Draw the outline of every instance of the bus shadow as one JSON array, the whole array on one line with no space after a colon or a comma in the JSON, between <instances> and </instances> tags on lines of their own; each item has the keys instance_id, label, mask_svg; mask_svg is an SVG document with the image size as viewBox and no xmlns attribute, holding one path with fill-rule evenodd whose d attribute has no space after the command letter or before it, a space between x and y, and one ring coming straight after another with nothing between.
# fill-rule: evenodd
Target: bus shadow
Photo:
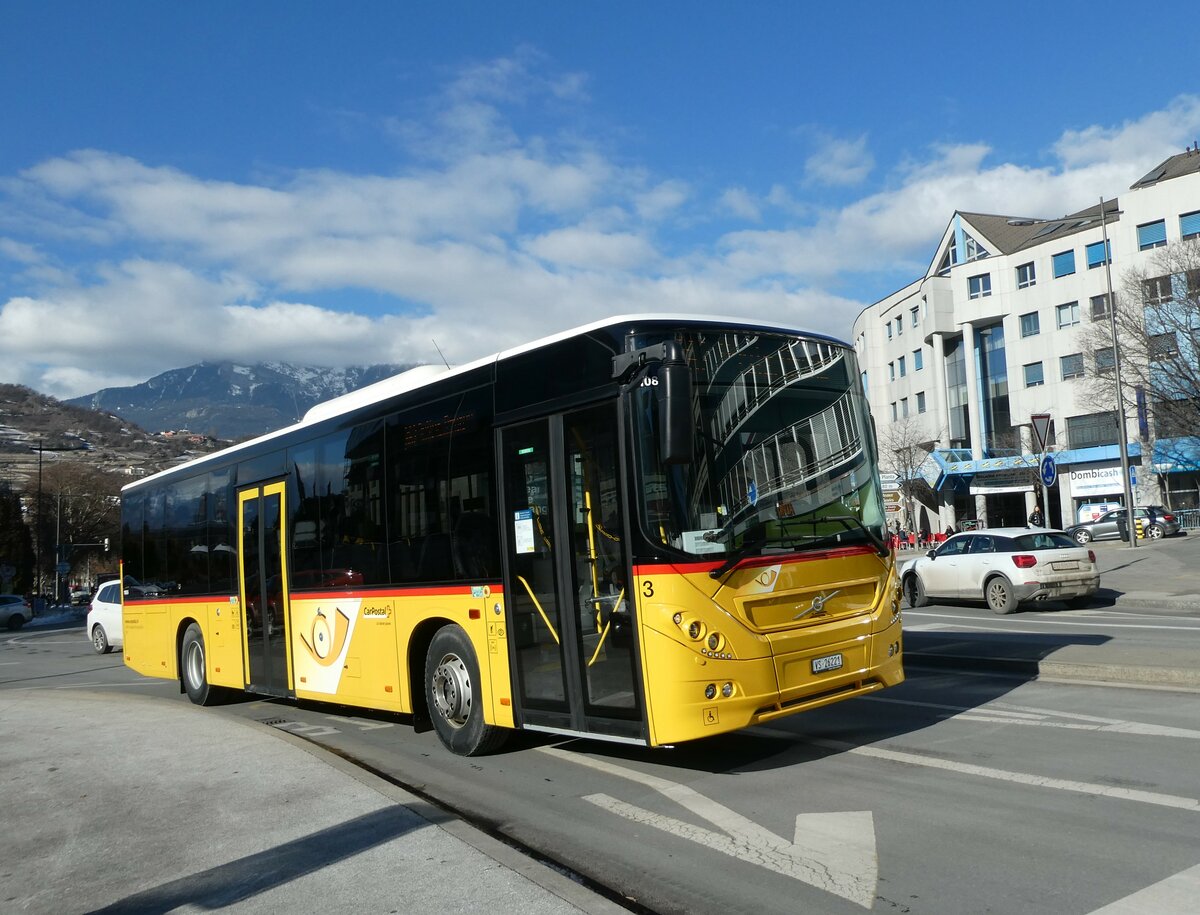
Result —
<instances>
[{"instance_id":1,"label":"bus shadow","mask_svg":"<svg viewBox=\"0 0 1200 915\"><path fill-rule=\"evenodd\" d=\"M1073 649L1100 646L1112 640L1108 636L1023 634L1018 638L1011 635L947 630L935 632L910 632L905 635L906 681L897 687L741 730L679 745L671 749L622 746L596 741L574 740L561 745L590 755L714 774L729 774L783 769L919 731L987 705L1041 675L1044 663Z\"/></svg>"}]
</instances>

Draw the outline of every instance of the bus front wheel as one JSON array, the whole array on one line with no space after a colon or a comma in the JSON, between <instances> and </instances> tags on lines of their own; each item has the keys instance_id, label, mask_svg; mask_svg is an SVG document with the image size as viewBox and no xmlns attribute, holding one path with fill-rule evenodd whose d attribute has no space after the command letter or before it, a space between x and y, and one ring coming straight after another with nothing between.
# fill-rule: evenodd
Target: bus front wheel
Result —
<instances>
[{"instance_id":1,"label":"bus front wheel","mask_svg":"<svg viewBox=\"0 0 1200 915\"><path fill-rule=\"evenodd\" d=\"M197 624L191 623L185 631L180 650L181 670L184 687L192 703L203 706L213 704L216 692L210 685L207 679L205 649L202 632Z\"/></svg>"},{"instance_id":2,"label":"bus front wheel","mask_svg":"<svg viewBox=\"0 0 1200 915\"><path fill-rule=\"evenodd\" d=\"M446 625L435 633L427 649L424 681L429 714L439 738L446 747L456 754L464 756L482 755L499 748L507 736L506 729L486 724L483 714L483 697L478 665L471 642L462 628L456 625Z\"/></svg>"}]
</instances>

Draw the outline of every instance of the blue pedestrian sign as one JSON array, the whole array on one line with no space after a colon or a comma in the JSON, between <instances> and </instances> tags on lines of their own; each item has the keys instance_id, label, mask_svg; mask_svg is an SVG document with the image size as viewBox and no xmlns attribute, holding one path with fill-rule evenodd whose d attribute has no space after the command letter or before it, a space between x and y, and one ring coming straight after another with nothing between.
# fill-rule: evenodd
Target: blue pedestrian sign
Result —
<instances>
[{"instance_id":1,"label":"blue pedestrian sign","mask_svg":"<svg viewBox=\"0 0 1200 915\"><path fill-rule=\"evenodd\" d=\"M1129 465L1129 477L1131 486L1136 487L1137 483L1136 466L1134 465Z\"/></svg>"},{"instance_id":2,"label":"blue pedestrian sign","mask_svg":"<svg viewBox=\"0 0 1200 915\"><path fill-rule=\"evenodd\" d=\"M1040 477L1043 484L1048 487L1053 485L1056 481L1057 477L1057 470L1055 461L1051 454L1045 454L1042 458L1040 464Z\"/></svg>"}]
</instances>

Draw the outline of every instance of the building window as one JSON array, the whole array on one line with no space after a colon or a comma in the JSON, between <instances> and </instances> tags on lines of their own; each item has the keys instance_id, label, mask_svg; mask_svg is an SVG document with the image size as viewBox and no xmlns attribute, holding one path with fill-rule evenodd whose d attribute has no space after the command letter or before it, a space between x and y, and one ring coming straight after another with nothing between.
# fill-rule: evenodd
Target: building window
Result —
<instances>
[{"instance_id":1,"label":"building window","mask_svg":"<svg viewBox=\"0 0 1200 915\"><path fill-rule=\"evenodd\" d=\"M1024 381L1026 387L1041 386L1044 382L1043 364L1041 361L1024 365Z\"/></svg>"},{"instance_id":2,"label":"building window","mask_svg":"<svg viewBox=\"0 0 1200 915\"><path fill-rule=\"evenodd\" d=\"M915 307L910 309L911 325L916 328L919 324L919 308Z\"/></svg>"},{"instance_id":3,"label":"building window","mask_svg":"<svg viewBox=\"0 0 1200 915\"><path fill-rule=\"evenodd\" d=\"M1103 267L1106 263L1110 264L1112 259L1111 252L1111 243L1109 243L1107 250L1108 255L1106 260L1105 253L1105 241L1100 241L1086 246L1086 254L1088 269Z\"/></svg>"},{"instance_id":4,"label":"building window","mask_svg":"<svg viewBox=\"0 0 1200 915\"><path fill-rule=\"evenodd\" d=\"M895 320L896 332L897 336L902 335L903 331L903 320L902 316L898 316Z\"/></svg>"},{"instance_id":5,"label":"building window","mask_svg":"<svg viewBox=\"0 0 1200 915\"><path fill-rule=\"evenodd\" d=\"M895 373L895 362L888 363L889 381L895 381L896 376Z\"/></svg>"},{"instance_id":6,"label":"building window","mask_svg":"<svg viewBox=\"0 0 1200 915\"><path fill-rule=\"evenodd\" d=\"M1189 298L1193 298L1200 297L1200 268L1186 271L1185 277L1186 293Z\"/></svg>"},{"instance_id":7,"label":"building window","mask_svg":"<svg viewBox=\"0 0 1200 915\"><path fill-rule=\"evenodd\" d=\"M1021 265L1016 268L1017 282L1018 289L1028 288L1036 285L1036 276L1034 262Z\"/></svg>"},{"instance_id":8,"label":"building window","mask_svg":"<svg viewBox=\"0 0 1200 915\"><path fill-rule=\"evenodd\" d=\"M1109 316L1109 298L1107 294L1092 296L1090 300L1091 312L1091 321L1106 320Z\"/></svg>"},{"instance_id":9,"label":"building window","mask_svg":"<svg viewBox=\"0 0 1200 915\"><path fill-rule=\"evenodd\" d=\"M916 394L917 414L922 414L926 412L926 397L925 392L919 392Z\"/></svg>"},{"instance_id":10,"label":"building window","mask_svg":"<svg viewBox=\"0 0 1200 915\"><path fill-rule=\"evenodd\" d=\"M1095 366L1097 373L1105 373L1113 370L1115 363L1115 357L1114 348L1110 346L1097 349L1094 354Z\"/></svg>"},{"instance_id":11,"label":"building window","mask_svg":"<svg viewBox=\"0 0 1200 915\"><path fill-rule=\"evenodd\" d=\"M1057 307L1056 311L1057 323L1057 327L1061 329L1075 325L1080 323L1079 305L1077 301L1062 304Z\"/></svg>"},{"instance_id":12,"label":"building window","mask_svg":"<svg viewBox=\"0 0 1200 915\"><path fill-rule=\"evenodd\" d=\"M968 278L969 295L969 299L975 299L992 295L991 294L990 273L974 276Z\"/></svg>"},{"instance_id":13,"label":"building window","mask_svg":"<svg viewBox=\"0 0 1200 915\"><path fill-rule=\"evenodd\" d=\"M886 329L887 339L890 340L893 338L893 328L890 319L886 324Z\"/></svg>"},{"instance_id":14,"label":"building window","mask_svg":"<svg viewBox=\"0 0 1200 915\"><path fill-rule=\"evenodd\" d=\"M1183 239L1190 239L1200 237L1200 210L1180 215L1180 234Z\"/></svg>"},{"instance_id":15,"label":"building window","mask_svg":"<svg viewBox=\"0 0 1200 915\"><path fill-rule=\"evenodd\" d=\"M1040 325L1039 314L1035 312L1020 315L1020 328L1021 338L1040 334Z\"/></svg>"},{"instance_id":16,"label":"building window","mask_svg":"<svg viewBox=\"0 0 1200 915\"><path fill-rule=\"evenodd\" d=\"M1084 359L1082 353L1077 353L1060 357L1060 363L1061 375L1064 380L1075 378L1082 377L1084 373Z\"/></svg>"},{"instance_id":17,"label":"building window","mask_svg":"<svg viewBox=\"0 0 1200 915\"><path fill-rule=\"evenodd\" d=\"M1146 250L1166 245L1166 239L1165 220L1159 220L1155 222L1137 226L1137 234L1139 250Z\"/></svg>"},{"instance_id":18,"label":"building window","mask_svg":"<svg viewBox=\"0 0 1200 915\"><path fill-rule=\"evenodd\" d=\"M1158 361L1166 360L1177 356L1179 352L1176 333L1173 331L1164 333L1155 334L1150 337L1149 353L1151 360Z\"/></svg>"},{"instance_id":19,"label":"building window","mask_svg":"<svg viewBox=\"0 0 1200 915\"><path fill-rule=\"evenodd\" d=\"M1052 261L1054 278L1059 278L1070 275L1075 274L1075 261L1074 250L1070 250L1053 255Z\"/></svg>"},{"instance_id":20,"label":"building window","mask_svg":"<svg viewBox=\"0 0 1200 915\"><path fill-rule=\"evenodd\" d=\"M906 376L906 357L902 356L896 361L898 362L899 376L902 378Z\"/></svg>"},{"instance_id":21,"label":"building window","mask_svg":"<svg viewBox=\"0 0 1200 915\"><path fill-rule=\"evenodd\" d=\"M909 415L909 405L908 398L902 398L900 402L901 406L901 416L906 419Z\"/></svg>"},{"instance_id":22,"label":"building window","mask_svg":"<svg viewBox=\"0 0 1200 915\"><path fill-rule=\"evenodd\" d=\"M913 371L919 371L923 369L923 353L921 349L912 351L913 361Z\"/></svg>"},{"instance_id":23,"label":"building window","mask_svg":"<svg viewBox=\"0 0 1200 915\"><path fill-rule=\"evenodd\" d=\"M898 406L896 402L892 402L890 405L891 414L891 418L893 422L898 420Z\"/></svg>"},{"instance_id":24,"label":"building window","mask_svg":"<svg viewBox=\"0 0 1200 915\"><path fill-rule=\"evenodd\" d=\"M1071 417L1067 418L1068 449L1083 448L1117 444L1119 434L1115 411Z\"/></svg>"},{"instance_id":25,"label":"building window","mask_svg":"<svg viewBox=\"0 0 1200 915\"><path fill-rule=\"evenodd\" d=\"M1150 306L1162 305L1170 302L1173 296L1172 287L1172 279L1169 275L1148 279L1143 281L1145 305Z\"/></svg>"}]
</instances>

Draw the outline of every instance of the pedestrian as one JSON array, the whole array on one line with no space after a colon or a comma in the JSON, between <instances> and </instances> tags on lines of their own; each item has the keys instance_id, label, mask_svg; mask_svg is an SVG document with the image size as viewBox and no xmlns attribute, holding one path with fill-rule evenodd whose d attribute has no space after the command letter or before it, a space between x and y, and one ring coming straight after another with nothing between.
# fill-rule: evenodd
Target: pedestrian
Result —
<instances>
[{"instance_id":1,"label":"pedestrian","mask_svg":"<svg viewBox=\"0 0 1200 915\"><path fill-rule=\"evenodd\" d=\"M957 532L952 525L948 525L944 535L947 539L955 535Z\"/></svg>"},{"instance_id":2,"label":"pedestrian","mask_svg":"<svg viewBox=\"0 0 1200 915\"><path fill-rule=\"evenodd\" d=\"M1028 519L1029 526L1034 527L1043 527L1043 517L1040 506L1035 506Z\"/></svg>"}]
</instances>

